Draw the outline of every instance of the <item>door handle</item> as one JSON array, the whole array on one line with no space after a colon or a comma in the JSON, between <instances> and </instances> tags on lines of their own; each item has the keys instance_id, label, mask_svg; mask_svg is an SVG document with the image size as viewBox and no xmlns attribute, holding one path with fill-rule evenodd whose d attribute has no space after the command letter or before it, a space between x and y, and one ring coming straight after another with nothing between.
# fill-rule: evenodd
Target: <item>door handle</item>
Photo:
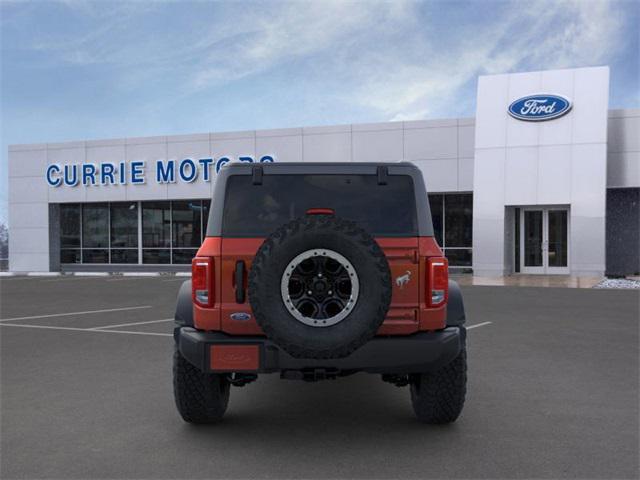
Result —
<instances>
[{"instance_id":1,"label":"door handle","mask_svg":"<svg viewBox=\"0 0 640 480\"><path fill-rule=\"evenodd\" d=\"M235 295L236 303L241 304L245 303L245 292L244 279L245 265L244 261L241 260L236 262L235 271Z\"/></svg>"}]
</instances>

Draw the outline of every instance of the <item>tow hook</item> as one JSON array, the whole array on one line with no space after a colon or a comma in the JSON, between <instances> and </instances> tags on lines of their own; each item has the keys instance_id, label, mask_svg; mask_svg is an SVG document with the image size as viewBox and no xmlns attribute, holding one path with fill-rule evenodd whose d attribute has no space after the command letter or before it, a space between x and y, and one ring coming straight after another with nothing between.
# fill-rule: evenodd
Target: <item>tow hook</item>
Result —
<instances>
[{"instance_id":1,"label":"tow hook","mask_svg":"<svg viewBox=\"0 0 640 480\"><path fill-rule=\"evenodd\" d=\"M237 387L242 387L249 383L253 382L259 377L255 374L237 373L232 373L227 375L228 382Z\"/></svg>"}]
</instances>

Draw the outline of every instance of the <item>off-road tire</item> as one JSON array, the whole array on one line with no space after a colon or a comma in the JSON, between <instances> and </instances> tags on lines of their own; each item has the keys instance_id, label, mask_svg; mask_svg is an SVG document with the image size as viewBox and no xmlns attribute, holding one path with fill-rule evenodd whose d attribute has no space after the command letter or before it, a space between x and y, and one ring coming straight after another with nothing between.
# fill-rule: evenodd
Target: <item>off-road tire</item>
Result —
<instances>
[{"instance_id":1,"label":"off-road tire","mask_svg":"<svg viewBox=\"0 0 640 480\"><path fill-rule=\"evenodd\" d=\"M467 374L466 347L463 347L459 354L450 364L433 372L412 375L410 379L411 383L411 400L415 414L420 421L429 424L444 424L454 422L462 411L465 399Z\"/></svg>"},{"instance_id":2,"label":"off-road tire","mask_svg":"<svg viewBox=\"0 0 640 480\"><path fill-rule=\"evenodd\" d=\"M249 300L257 323L269 338L294 357L324 359L345 357L367 342L375 335L387 314L391 300L392 289L390 269L385 255L372 236L354 222L329 215L307 215L281 226L267 238L259 249L252 264L248 285ZM283 273L290 261L302 252L322 248L330 249L344 256L353 266L359 278L359 296L352 311L340 322L329 326L317 327L304 324L295 318L288 310L282 298L281 281Z\"/></svg>"},{"instance_id":3,"label":"off-road tire","mask_svg":"<svg viewBox=\"0 0 640 480\"><path fill-rule=\"evenodd\" d=\"M228 405L230 390L230 385L225 375L216 374L207 374L202 372L190 363L180 354L179 350L175 348L173 360L173 377L174 395L177 408L184 421L189 423L200 424L215 423L222 419Z\"/></svg>"}]
</instances>

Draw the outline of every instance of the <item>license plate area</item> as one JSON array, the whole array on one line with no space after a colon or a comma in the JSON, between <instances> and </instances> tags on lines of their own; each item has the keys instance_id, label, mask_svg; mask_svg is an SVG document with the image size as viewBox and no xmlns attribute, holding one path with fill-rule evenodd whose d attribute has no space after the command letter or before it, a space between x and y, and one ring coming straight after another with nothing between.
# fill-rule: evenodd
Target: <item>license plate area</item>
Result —
<instances>
[{"instance_id":1,"label":"license plate area","mask_svg":"<svg viewBox=\"0 0 640 480\"><path fill-rule=\"evenodd\" d=\"M230 372L257 371L260 366L260 345L235 345L215 344L209 346L210 366L211 371L220 372Z\"/></svg>"}]
</instances>

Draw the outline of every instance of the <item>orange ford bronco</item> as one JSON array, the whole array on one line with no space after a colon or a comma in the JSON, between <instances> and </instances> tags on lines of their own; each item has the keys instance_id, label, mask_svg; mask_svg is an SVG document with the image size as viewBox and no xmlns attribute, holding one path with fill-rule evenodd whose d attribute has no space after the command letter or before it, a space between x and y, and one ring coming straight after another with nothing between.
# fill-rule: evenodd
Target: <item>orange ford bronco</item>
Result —
<instances>
[{"instance_id":1,"label":"orange ford bronco","mask_svg":"<svg viewBox=\"0 0 640 480\"><path fill-rule=\"evenodd\" d=\"M175 317L174 391L177 407L185 422L210 423L221 419L227 408L231 386L242 386L267 373L279 373L282 378L312 381L335 378L361 372L381 374L383 380L399 386L409 385L415 416L427 423L452 423L462 411L466 389L466 338L464 306L459 286L448 278L448 263L435 240L426 189L420 170L410 163L273 163L227 165L217 177L205 240L192 263L192 278L180 288Z\"/></svg>"}]
</instances>

